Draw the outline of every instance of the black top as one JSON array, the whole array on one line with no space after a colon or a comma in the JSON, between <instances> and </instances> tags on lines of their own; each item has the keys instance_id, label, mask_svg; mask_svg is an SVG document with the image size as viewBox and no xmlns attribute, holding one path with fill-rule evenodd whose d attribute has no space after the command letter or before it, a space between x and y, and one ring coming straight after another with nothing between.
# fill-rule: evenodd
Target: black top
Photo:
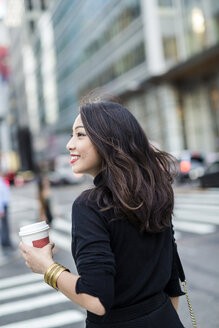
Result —
<instances>
[{"instance_id":1,"label":"black top","mask_svg":"<svg viewBox=\"0 0 219 328\"><path fill-rule=\"evenodd\" d=\"M76 286L76 293L85 293L98 297L105 308L107 312L111 309L119 308L138 303L159 292L164 291L170 296L177 296L184 295L180 287L179 280L178 263L176 257L177 253L173 251L172 234L172 229L168 228L163 232L153 234L149 233L140 234L135 227L126 220L110 221L115 217L113 209L101 212L95 202L89 202L86 206L80 195L74 202L72 210L72 252L80 278L78 280ZM93 181L96 186L101 183L102 176L100 172Z\"/></svg>"}]
</instances>

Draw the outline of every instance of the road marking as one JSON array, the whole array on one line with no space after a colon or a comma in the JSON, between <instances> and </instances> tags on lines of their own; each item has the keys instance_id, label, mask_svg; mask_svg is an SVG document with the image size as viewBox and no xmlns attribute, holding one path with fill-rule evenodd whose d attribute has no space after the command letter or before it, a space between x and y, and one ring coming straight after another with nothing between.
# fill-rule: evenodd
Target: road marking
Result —
<instances>
[{"instance_id":1,"label":"road marking","mask_svg":"<svg viewBox=\"0 0 219 328\"><path fill-rule=\"evenodd\" d=\"M16 287L11 288L1 291L0 296L0 301L2 300L6 300L12 298L33 294L42 293L40 292L51 290L51 287L44 282L39 282L41 283L30 283L32 284Z\"/></svg>"},{"instance_id":2,"label":"road marking","mask_svg":"<svg viewBox=\"0 0 219 328\"><path fill-rule=\"evenodd\" d=\"M48 328L63 327L63 325L71 324L85 320L85 315L81 312L76 310L72 310L70 311L66 311L47 316L44 316L36 319L32 319L24 321L1 326L1 328L40 328Z\"/></svg>"},{"instance_id":3,"label":"road marking","mask_svg":"<svg viewBox=\"0 0 219 328\"><path fill-rule=\"evenodd\" d=\"M26 273L28 274L24 274L17 276L10 277L8 278L0 279L0 289L4 289L9 287L16 286L20 284L25 284L31 282L42 280L42 275L34 273Z\"/></svg>"},{"instance_id":4,"label":"road marking","mask_svg":"<svg viewBox=\"0 0 219 328\"><path fill-rule=\"evenodd\" d=\"M181 239L182 235L179 231L175 231L175 228L174 231L174 236L175 240L177 240Z\"/></svg>"},{"instance_id":5,"label":"road marking","mask_svg":"<svg viewBox=\"0 0 219 328\"><path fill-rule=\"evenodd\" d=\"M71 222L68 221L64 219L57 217L54 218L53 226L54 228L65 232L69 234L70 236L71 232L71 228L72 228Z\"/></svg>"},{"instance_id":6,"label":"road marking","mask_svg":"<svg viewBox=\"0 0 219 328\"><path fill-rule=\"evenodd\" d=\"M51 293L43 294L42 296L26 299L19 302L10 302L6 304L0 305L0 317L20 312L24 312L49 306L53 306L52 305L66 302L70 302L70 300L62 294L51 291Z\"/></svg>"},{"instance_id":7,"label":"road marking","mask_svg":"<svg viewBox=\"0 0 219 328\"><path fill-rule=\"evenodd\" d=\"M217 197L209 195L210 196L204 195L198 195L188 194L186 195L175 195L175 202L180 204L182 203L186 203L186 204L190 203L194 204L195 202L198 206L198 204L211 205L217 205L219 202L219 197Z\"/></svg>"},{"instance_id":8,"label":"road marking","mask_svg":"<svg viewBox=\"0 0 219 328\"><path fill-rule=\"evenodd\" d=\"M199 204L192 202L191 203L187 202L188 203L176 202L175 205L175 209L179 208L187 209L191 209L193 211L195 210L203 212L203 211L206 212L213 214L215 213L219 214L219 202L218 200L218 205L205 204L201 203Z\"/></svg>"},{"instance_id":9,"label":"road marking","mask_svg":"<svg viewBox=\"0 0 219 328\"><path fill-rule=\"evenodd\" d=\"M56 246L57 246L64 250L68 252L71 252L71 239L70 237L57 232L53 230L50 233L50 240L56 244Z\"/></svg>"},{"instance_id":10,"label":"road marking","mask_svg":"<svg viewBox=\"0 0 219 328\"><path fill-rule=\"evenodd\" d=\"M181 220L193 222L197 222L204 223L208 224L219 225L219 213L216 215L204 213L201 210L200 213L182 209L177 209L175 210L174 211L174 217L175 217L177 221L178 219Z\"/></svg>"},{"instance_id":11,"label":"road marking","mask_svg":"<svg viewBox=\"0 0 219 328\"><path fill-rule=\"evenodd\" d=\"M189 222L185 222L177 220L173 220L174 230L176 230L188 232L200 234L204 234L213 233L216 231L216 227L214 225L199 223Z\"/></svg>"}]
</instances>

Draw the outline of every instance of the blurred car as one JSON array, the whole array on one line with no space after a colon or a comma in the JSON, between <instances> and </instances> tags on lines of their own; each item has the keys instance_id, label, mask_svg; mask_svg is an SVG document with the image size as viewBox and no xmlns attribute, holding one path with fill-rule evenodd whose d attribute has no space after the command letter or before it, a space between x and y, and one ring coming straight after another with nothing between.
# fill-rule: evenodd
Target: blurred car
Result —
<instances>
[{"instance_id":1,"label":"blurred car","mask_svg":"<svg viewBox=\"0 0 219 328\"><path fill-rule=\"evenodd\" d=\"M73 184L78 184L83 182L85 177L81 174L77 174L73 173L70 164L69 165L70 160L69 156L65 155L61 155L56 158L54 171L50 172L48 175L49 180L51 184L51 185L56 186L60 185Z\"/></svg>"},{"instance_id":2,"label":"blurred car","mask_svg":"<svg viewBox=\"0 0 219 328\"><path fill-rule=\"evenodd\" d=\"M178 160L178 171L177 178L179 182L182 182L190 180L195 180L202 176L204 174L205 168L205 161L203 156L200 152L196 152L187 150L185 150L181 152L179 156L177 156Z\"/></svg>"},{"instance_id":3,"label":"blurred car","mask_svg":"<svg viewBox=\"0 0 219 328\"><path fill-rule=\"evenodd\" d=\"M17 182L18 181L22 181L23 179L23 183L28 183L34 180L34 172L29 170L25 170L27 171L19 171L17 172L15 177L14 180L15 185Z\"/></svg>"},{"instance_id":4,"label":"blurred car","mask_svg":"<svg viewBox=\"0 0 219 328\"><path fill-rule=\"evenodd\" d=\"M200 186L204 188L213 187L219 187L219 161L215 161L214 163L210 164L208 168L205 171L203 176L199 178L200 184Z\"/></svg>"},{"instance_id":5,"label":"blurred car","mask_svg":"<svg viewBox=\"0 0 219 328\"><path fill-rule=\"evenodd\" d=\"M54 171L49 173L48 176L50 183L54 186L72 184L77 184L81 183L84 179L83 180L83 176L78 176L76 175L72 172L71 171L69 172L65 170L61 170L57 171Z\"/></svg>"},{"instance_id":6,"label":"blurred car","mask_svg":"<svg viewBox=\"0 0 219 328\"><path fill-rule=\"evenodd\" d=\"M15 172L13 171L9 171L6 173L6 177L8 181L10 184L11 185L13 185L15 180Z\"/></svg>"}]
</instances>

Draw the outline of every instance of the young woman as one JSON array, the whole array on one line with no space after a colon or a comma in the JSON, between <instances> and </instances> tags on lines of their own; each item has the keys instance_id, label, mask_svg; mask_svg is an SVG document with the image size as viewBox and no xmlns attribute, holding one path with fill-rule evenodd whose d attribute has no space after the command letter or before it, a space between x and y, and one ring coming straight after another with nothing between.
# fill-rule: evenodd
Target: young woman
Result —
<instances>
[{"instance_id":1,"label":"young woman","mask_svg":"<svg viewBox=\"0 0 219 328\"><path fill-rule=\"evenodd\" d=\"M72 274L53 260L52 251L54 244L49 244L41 249L34 248L21 243L20 248L27 265L34 272L44 274L45 281L60 291L71 300L87 310L86 328L183 328L177 313L178 297L184 294L181 290L179 282L179 258L174 243L171 221L174 202L170 165L171 157L167 153L159 151L151 146L143 130L132 114L120 104L112 102L102 101L82 105L80 112L74 123L71 138L67 145L71 158L72 172L89 174L94 177L94 188L85 191L75 200L72 210L72 252L78 271L79 275Z\"/></svg>"}]
</instances>

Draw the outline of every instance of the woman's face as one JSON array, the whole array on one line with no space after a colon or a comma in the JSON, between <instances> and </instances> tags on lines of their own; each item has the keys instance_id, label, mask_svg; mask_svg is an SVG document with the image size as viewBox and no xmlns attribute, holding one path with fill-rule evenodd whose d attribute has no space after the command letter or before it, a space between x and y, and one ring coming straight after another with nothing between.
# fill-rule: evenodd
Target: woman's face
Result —
<instances>
[{"instance_id":1,"label":"woman's face","mask_svg":"<svg viewBox=\"0 0 219 328\"><path fill-rule=\"evenodd\" d=\"M74 173L80 173L89 174L95 177L100 171L101 163L101 159L94 146L91 141L87 135L82 122L80 113L75 120L73 127L73 132L72 136L70 140L66 146L67 150L69 150L71 158L70 161L71 166Z\"/></svg>"}]
</instances>

